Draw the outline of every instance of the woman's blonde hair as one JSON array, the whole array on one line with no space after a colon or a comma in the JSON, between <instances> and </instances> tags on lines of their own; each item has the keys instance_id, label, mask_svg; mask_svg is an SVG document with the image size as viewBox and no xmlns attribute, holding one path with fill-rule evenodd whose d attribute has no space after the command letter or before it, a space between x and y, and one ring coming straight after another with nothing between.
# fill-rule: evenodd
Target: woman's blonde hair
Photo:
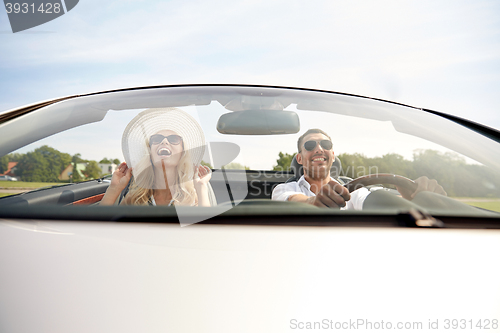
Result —
<instances>
[{"instance_id":1,"label":"woman's blonde hair","mask_svg":"<svg viewBox=\"0 0 500 333\"><path fill-rule=\"evenodd\" d=\"M172 194L173 203L176 205L182 205L193 206L198 204L197 197L193 182L194 171L192 161L189 152L184 150L176 168L176 179L169 183L170 190ZM150 201L154 188L154 167L149 153L141 159L134 169L134 178L129 191L125 198L124 203L131 205L146 205Z\"/></svg>"}]
</instances>

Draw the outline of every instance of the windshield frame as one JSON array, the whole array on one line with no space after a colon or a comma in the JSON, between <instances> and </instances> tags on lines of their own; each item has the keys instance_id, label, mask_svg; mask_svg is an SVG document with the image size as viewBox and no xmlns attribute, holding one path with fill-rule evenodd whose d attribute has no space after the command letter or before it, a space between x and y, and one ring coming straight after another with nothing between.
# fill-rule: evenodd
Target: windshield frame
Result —
<instances>
[{"instance_id":1,"label":"windshield frame","mask_svg":"<svg viewBox=\"0 0 500 333\"><path fill-rule=\"evenodd\" d=\"M156 89L199 89L210 88L233 89L251 89L255 89L255 93L263 90L268 88L272 97L272 89L278 89L286 91L305 92L331 94L338 96L344 96L349 98L353 98L368 102L380 102L411 109L412 110L431 114L451 121L490 139L496 143L500 143L500 132L496 130L480 124L458 117L426 109L418 108L399 103L373 98L365 97L357 95L341 93L323 90L287 87L258 85L218 84L200 84L192 85L188 84L186 85L172 85L141 87L112 90L80 95L70 96L51 100L4 112L0 114L0 127L4 126L17 119L28 116L38 111L73 101L83 100L87 97L100 96L105 96L109 94L133 92L143 92L147 91L152 92ZM102 112L107 113L106 107L97 111L97 120ZM206 101L202 97L199 102L199 105L205 105ZM223 105L217 98L212 98L211 101L217 101ZM5 202L5 200L0 200L0 202Z\"/></svg>"}]
</instances>

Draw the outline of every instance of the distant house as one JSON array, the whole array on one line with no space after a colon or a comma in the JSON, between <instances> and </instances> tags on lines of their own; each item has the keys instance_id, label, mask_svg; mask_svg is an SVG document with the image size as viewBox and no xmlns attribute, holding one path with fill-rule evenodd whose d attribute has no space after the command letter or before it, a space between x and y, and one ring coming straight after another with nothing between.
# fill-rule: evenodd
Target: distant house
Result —
<instances>
[{"instance_id":1,"label":"distant house","mask_svg":"<svg viewBox=\"0 0 500 333\"><path fill-rule=\"evenodd\" d=\"M8 176L15 177L15 166L19 163L17 162L8 162L8 166L6 172L5 171L2 175L1 173L0 176Z\"/></svg>"},{"instance_id":2,"label":"distant house","mask_svg":"<svg viewBox=\"0 0 500 333\"><path fill-rule=\"evenodd\" d=\"M70 163L61 173L58 178L60 180L66 180L70 179L70 175L72 175L73 169L73 164Z\"/></svg>"},{"instance_id":3,"label":"distant house","mask_svg":"<svg viewBox=\"0 0 500 333\"><path fill-rule=\"evenodd\" d=\"M71 178L69 177L73 175L74 169L73 171L74 168L72 163L70 163L61 173L58 178L60 180L68 180ZM81 179L84 179L83 169L84 171L86 167L86 163L77 163L76 167L77 171L75 171L80 173Z\"/></svg>"},{"instance_id":4,"label":"distant house","mask_svg":"<svg viewBox=\"0 0 500 333\"><path fill-rule=\"evenodd\" d=\"M104 175L112 174L116 169L118 165L116 164L98 163L100 164L98 164L101 170L101 174Z\"/></svg>"}]
</instances>

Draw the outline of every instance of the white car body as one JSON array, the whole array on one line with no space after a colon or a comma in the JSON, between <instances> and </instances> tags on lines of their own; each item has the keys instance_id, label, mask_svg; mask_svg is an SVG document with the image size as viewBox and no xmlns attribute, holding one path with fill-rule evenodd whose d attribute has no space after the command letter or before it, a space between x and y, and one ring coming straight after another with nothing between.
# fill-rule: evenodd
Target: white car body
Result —
<instances>
[{"instance_id":1,"label":"white car body","mask_svg":"<svg viewBox=\"0 0 500 333\"><path fill-rule=\"evenodd\" d=\"M110 177L60 186L0 198L0 333L35 332L61 333L142 332L287 332L332 331L389 332L498 332L500 316L500 213L463 202L457 185L467 184L465 193L479 200L500 199L500 132L450 115L362 97L315 90L254 86L212 85L137 88L67 97L0 113L0 158L36 143L55 155L49 143L79 149L76 156L100 148L120 150L122 128L142 109L178 107L198 117L210 147L213 170L210 181L218 203L217 207L126 205L102 207L98 205L110 183ZM328 127L335 148L359 158L361 148L376 155L394 157L395 167L410 165L411 153L425 148L431 157L447 156L456 164L437 164L435 157L420 161L429 173L436 172L449 196L423 191L410 201L403 199L395 188L385 191L379 186L368 195L361 211L322 209L303 203L270 200L273 187L299 174L297 170L276 170L271 166L280 152L295 152L299 135L312 126ZM474 171L471 176L449 177L457 167ZM237 156L239 169L222 169ZM68 163L78 163L69 153L59 154ZM390 197L369 207L369 199ZM30 169L19 163L19 172Z\"/></svg>"},{"instance_id":2,"label":"white car body","mask_svg":"<svg viewBox=\"0 0 500 333\"><path fill-rule=\"evenodd\" d=\"M438 322L439 331L443 331L447 320L473 320L473 327L464 331L483 332L474 325L481 321L498 319L500 312L500 271L496 258L500 250L500 232L496 230L467 230L297 227L204 225L198 224L183 228L178 225L76 222L24 221L0 220L0 260L2 267L0 274L0 326L2 332L286 332L300 331L310 323L331 321L342 323L356 322L360 331L371 331L368 322L396 326L400 323L422 323L422 329L413 328L408 331L431 332L430 323Z\"/></svg>"}]
</instances>

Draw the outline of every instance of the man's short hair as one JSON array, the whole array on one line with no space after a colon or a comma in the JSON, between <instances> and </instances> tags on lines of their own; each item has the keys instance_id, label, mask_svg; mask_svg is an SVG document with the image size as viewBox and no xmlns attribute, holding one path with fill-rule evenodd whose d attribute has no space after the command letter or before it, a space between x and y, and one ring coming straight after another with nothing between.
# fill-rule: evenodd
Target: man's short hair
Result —
<instances>
[{"instance_id":1,"label":"man's short hair","mask_svg":"<svg viewBox=\"0 0 500 333\"><path fill-rule=\"evenodd\" d=\"M331 138L327 133L320 129L308 129L303 135L299 137L297 144L298 152L299 153L301 152L302 142L305 137L310 134L315 133L323 134L331 140Z\"/></svg>"}]
</instances>

